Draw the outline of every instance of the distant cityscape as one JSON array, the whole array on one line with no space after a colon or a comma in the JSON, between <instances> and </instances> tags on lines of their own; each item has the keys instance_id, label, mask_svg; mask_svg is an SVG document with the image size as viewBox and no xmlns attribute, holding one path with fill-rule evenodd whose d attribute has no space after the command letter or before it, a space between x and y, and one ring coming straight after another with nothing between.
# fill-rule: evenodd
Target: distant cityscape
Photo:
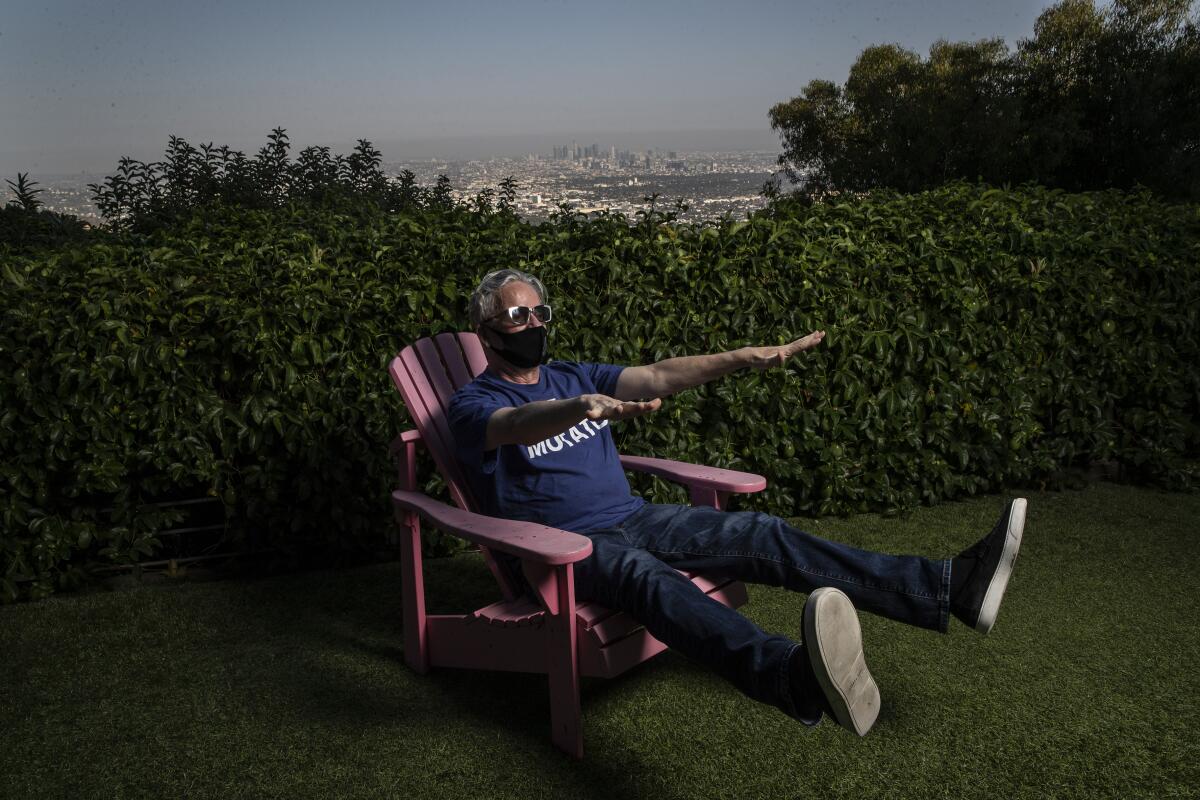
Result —
<instances>
[{"instance_id":1,"label":"distant cityscape","mask_svg":"<svg viewBox=\"0 0 1200 800\"><path fill-rule=\"evenodd\" d=\"M766 205L760 190L777 171L777 152L761 151L690 152L654 149L633 152L593 143L582 145L574 141L551 147L551 152L522 157L466 160L427 159L385 162L382 170L392 178L411 170L420 185L433 185L441 174L448 177L456 200L469 200L485 189L496 190L500 181L511 176L519 186L515 203L518 214L532 221L544 220L565 204L581 213L618 212L630 217L646 206L646 198L657 193L660 209L681 202L687 207L678 217L685 222L715 219L727 214L739 218ZM73 175L30 176L44 190L40 197L48 208L96 223L101 221L87 185L103 182L103 176L81 173Z\"/></svg>"}]
</instances>

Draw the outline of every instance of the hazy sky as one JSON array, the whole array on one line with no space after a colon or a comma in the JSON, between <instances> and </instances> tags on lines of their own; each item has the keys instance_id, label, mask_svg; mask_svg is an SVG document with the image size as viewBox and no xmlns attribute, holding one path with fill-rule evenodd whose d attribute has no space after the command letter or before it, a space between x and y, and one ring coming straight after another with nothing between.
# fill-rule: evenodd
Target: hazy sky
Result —
<instances>
[{"instance_id":1,"label":"hazy sky","mask_svg":"<svg viewBox=\"0 0 1200 800\"><path fill-rule=\"evenodd\" d=\"M389 159L456 155L489 147L504 155L549 147L552 140L683 149L734 140L774 148L766 114L774 103L794 97L808 80L820 77L842 82L857 55L869 44L895 42L924 54L936 39L967 40L1000 36L1011 45L1030 34L1045 0L846 0L831 2L757 0L706 2L503 0L225 2L0 0L0 175L111 170L122 154L146 160L160 157L170 135L255 151L274 126L286 127L295 147L371 139ZM692 143L683 131L709 131Z\"/></svg>"}]
</instances>

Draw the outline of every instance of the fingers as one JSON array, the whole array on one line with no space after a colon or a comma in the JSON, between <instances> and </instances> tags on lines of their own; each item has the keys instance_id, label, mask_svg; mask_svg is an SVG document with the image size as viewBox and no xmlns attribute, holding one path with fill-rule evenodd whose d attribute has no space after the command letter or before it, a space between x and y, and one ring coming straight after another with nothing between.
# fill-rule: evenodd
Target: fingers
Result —
<instances>
[{"instance_id":1,"label":"fingers","mask_svg":"<svg viewBox=\"0 0 1200 800\"><path fill-rule=\"evenodd\" d=\"M657 398L649 401L631 401L621 402L613 411L615 413L607 418L614 420L621 420L644 415L658 410L661 406L661 399Z\"/></svg>"},{"instance_id":2,"label":"fingers","mask_svg":"<svg viewBox=\"0 0 1200 800\"><path fill-rule=\"evenodd\" d=\"M795 349L791 352L798 352L812 349L822 342L825 336L825 330L817 330L793 342L789 347Z\"/></svg>"},{"instance_id":3,"label":"fingers","mask_svg":"<svg viewBox=\"0 0 1200 800\"><path fill-rule=\"evenodd\" d=\"M825 333L822 329L813 332L786 345L774 349L763 367L776 366L785 366L788 360L796 354L816 347L823 340ZM763 348L770 350L772 348Z\"/></svg>"},{"instance_id":4,"label":"fingers","mask_svg":"<svg viewBox=\"0 0 1200 800\"><path fill-rule=\"evenodd\" d=\"M786 366L789 359L798 353L815 348L825 338L825 330L819 330L781 346L770 346L751 348L746 349L749 354L748 365L756 369L762 370Z\"/></svg>"},{"instance_id":5,"label":"fingers","mask_svg":"<svg viewBox=\"0 0 1200 800\"><path fill-rule=\"evenodd\" d=\"M661 399L657 398L647 401L620 401L613 398L601 395L597 395L592 398L592 403L586 414L587 418L595 420L599 419L618 420L626 419L650 413L659 409L662 403Z\"/></svg>"}]
</instances>

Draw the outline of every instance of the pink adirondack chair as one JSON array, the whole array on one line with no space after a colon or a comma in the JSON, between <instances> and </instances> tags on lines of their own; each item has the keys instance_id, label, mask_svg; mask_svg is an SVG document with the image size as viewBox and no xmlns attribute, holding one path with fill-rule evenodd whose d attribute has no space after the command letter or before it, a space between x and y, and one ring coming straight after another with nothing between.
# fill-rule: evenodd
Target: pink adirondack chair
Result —
<instances>
[{"instance_id":1,"label":"pink adirondack chair","mask_svg":"<svg viewBox=\"0 0 1200 800\"><path fill-rule=\"evenodd\" d=\"M402 433L391 445L399 466L401 488L392 493L401 539L404 645L405 661L420 674L436 666L545 673L549 679L553 744L576 758L582 758L582 730L579 685L581 676L615 677L667 648L631 618L593 603L576 603L572 564L589 556L593 545L587 537L534 523L505 520L481 515L454 457L446 411L454 391L486 369L485 355L475 333L444 333L407 347L390 363L389 372L418 428ZM470 613L454 615L426 615L420 537L420 518L476 544L500 586L501 600ZM729 494L758 492L767 485L763 476L654 458L620 456L625 469L650 473L688 486L692 504L723 508ZM421 443L428 448L458 508L436 501L416 490L416 450ZM683 573L710 596L733 608L748 602L745 587L740 582ZM516 556L537 601L521 594L493 556L493 551Z\"/></svg>"}]
</instances>

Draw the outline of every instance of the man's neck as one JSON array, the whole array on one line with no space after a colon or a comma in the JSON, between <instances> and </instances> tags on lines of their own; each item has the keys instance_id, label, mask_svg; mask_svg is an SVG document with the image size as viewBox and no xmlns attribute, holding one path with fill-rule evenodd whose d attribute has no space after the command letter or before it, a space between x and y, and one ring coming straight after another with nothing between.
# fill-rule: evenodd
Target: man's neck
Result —
<instances>
[{"instance_id":1,"label":"man's neck","mask_svg":"<svg viewBox=\"0 0 1200 800\"><path fill-rule=\"evenodd\" d=\"M519 384L538 384L540 377L540 366L535 366L529 369L519 369L499 358L495 358L488 352L488 371L508 382Z\"/></svg>"}]
</instances>

